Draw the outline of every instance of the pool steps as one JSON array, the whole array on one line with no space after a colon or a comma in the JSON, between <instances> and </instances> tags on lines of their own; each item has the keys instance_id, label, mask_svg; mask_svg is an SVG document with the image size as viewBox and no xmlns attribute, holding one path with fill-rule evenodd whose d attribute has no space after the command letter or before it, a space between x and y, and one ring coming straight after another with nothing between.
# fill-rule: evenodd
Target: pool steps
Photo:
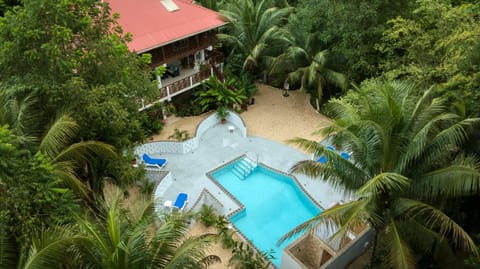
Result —
<instances>
[{"instance_id":1,"label":"pool steps","mask_svg":"<svg viewBox=\"0 0 480 269\"><path fill-rule=\"evenodd\" d=\"M257 165L253 163L249 160L247 158L243 158L236 162L232 169L232 171L239 179L244 180L250 175Z\"/></svg>"}]
</instances>

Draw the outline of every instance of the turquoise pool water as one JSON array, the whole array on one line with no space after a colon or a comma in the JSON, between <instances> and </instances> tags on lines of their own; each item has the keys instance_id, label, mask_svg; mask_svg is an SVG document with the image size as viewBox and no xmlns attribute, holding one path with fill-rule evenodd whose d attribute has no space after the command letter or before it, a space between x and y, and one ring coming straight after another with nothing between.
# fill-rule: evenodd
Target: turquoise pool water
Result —
<instances>
[{"instance_id":1,"label":"turquoise pool water","mask_svg":"<svg viewBox=\"0 0 480 269\"><path fill-rule=\"evenodd\" d=\"M241 159L211 174L213 178L240 201L245 207L245 209L234 215L230 219L233 224L261 251L266 251L273 250L274 259L270 260L279 268L283 249L297 237L288 240L279 246L275 245L282 236L293 228L319 214L321 211L300 189L292 178L261 166L255 168L248 174L248 167L244 173L241 166L245 161Z\"/></svg>"}]
</instances>

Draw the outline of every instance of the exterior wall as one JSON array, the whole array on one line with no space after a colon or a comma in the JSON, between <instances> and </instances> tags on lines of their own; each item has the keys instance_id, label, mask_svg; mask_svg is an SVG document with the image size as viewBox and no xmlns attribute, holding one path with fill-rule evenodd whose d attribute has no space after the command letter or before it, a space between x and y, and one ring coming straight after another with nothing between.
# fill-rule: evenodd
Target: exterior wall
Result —
<instances>
[{"instance_id":1,"label":"exterior wall","mask_svg":"<svg viewBox=\"0 0 480 269\"><path fill-rule=\"evenodd\" d=\"M156 169L146 168L146 178L147 178L149 182L153 183L157 183L157 184L163 180L169 173L170 172L162 170Z\"/></svg>"},{"instance_id":2,"label":"exterior wall","mask_svg":"<svg viewBox=\"0 0 480 269\"><path fill-rule=\"evenodd\" d=\"M155 190L152 197L153 197L154 209L157 213L161 212L163 205L163 201L159 200L155 200L155 197L162 197L165 192L170 186L172 184L173 180L172 176L170 172L169 171L158 184L155 188Z\"/></svg>"},{"instance_id":3,"label":"exterior wall","mask_svg":"<svg viewBox=\"0 0 480 269\"><path fill-rule=\"evenodd\" d=\"M184 154L190 152L194 150L198 147L200 137L209 129L215 125L219 122L217 118L215 112L199 124L197 128L195 137L188 140L182 142L168 141L162 141L146 143L139 146L135 147L134 152L141 163L141 156L145 153L152 155L157 155L163 153L175 153ZM243 121L237 113L230 112L227 120L231 123L235 125L241 133L242 137L246 137L247 131L246 127Z\"/></svg>"},{"instance_id":4,"label":"exterior wall","mask_svg":"<svg viewBox=\"0 0 480 269\"><path fill-rule=\"evenodd\" d=\"M336 255L329 259L326 263L322 265L319 269L343 269L355 259L366 251L370 244L373 239L374 234L372 229L367 228L362 232L352 241L348 244L341 250L336 253ZM289 250L302 240L303 240L305 236L302 236L289 245L283 252L281 264L281 269L307 269ZM327 243L325 240L319 237L322 242ZM318 237L317 233L314 235Z\"/></svg>"},{"instance_id":5,"label":"exterior wall","mask_svg":"<svg viewBox=\"0 0 480 269\"><path fill-rule=\"evenodd\" d=\"M240 132L242 137L247 137L247 130L246 126L241 117L238 116L238 114L234 113L231 112L227 117L227 121L230 123L234 124L238 128Z\"/></svg>"},{"instance_id":6,"label":"exterior wall","mask_svg":"<svg viewBox=\"0 0 480 269\"><path fill-rule=\"evenodd\" d=\"M194 203L191 209L194 212L199 212L203 204L210 206L214 209L216 214L221 215L226 215L225 208L221 202L217 199L216 199L214 195L210 193L207 189L204 188L196 202Z\"/></svg>"},{"instance_id":7,"label":"exterior wall","mask_svg":"<svg viewBox=\"0 0 480 269\"><path fill-rule=\"evenodd\" d=\"M306 267L302 265L302 263L297 260L291 253L285 250L283 252L281 263L281 269L306 269Z\"/></svg>"},{"instance_id":8,"label":"exterior wall","mask_svg":"<svg viewBox=\"0 0 480 269\"><path fill-rule=\"evenodd\" d=\"M321 267L321 269L325 268L326 269L343 269L349 264L356 258L365 252L370 245L370 242L373 240L374 232L372 229L365 229L357 238L348 245L339 253L335 256L330 259L325 265Z\"/></svg>"},{"instance_id":9,"label":"exterior wall","mask_svg":"<svg viewBox=\"0 0 480 269\"><path fill-rule=\"evenodd\" d=\"M211 31L205 32L174 42L152 50L148 51L152 56L152 61L151 66L155 67L165 63L176 61L193 54L198 51L214 45L217 43L216 35L217 31L212 29Z\"/></svg>"}]
</instances>

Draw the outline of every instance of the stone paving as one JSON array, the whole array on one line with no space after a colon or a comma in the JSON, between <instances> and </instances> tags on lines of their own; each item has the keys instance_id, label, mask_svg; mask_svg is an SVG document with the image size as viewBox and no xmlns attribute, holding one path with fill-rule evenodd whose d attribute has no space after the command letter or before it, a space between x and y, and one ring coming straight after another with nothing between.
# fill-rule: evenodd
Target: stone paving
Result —
<instances>
[{"instance_id":1,"label":"stone paving","mask_svg":"<svg viewBox=\"0 0 480 269\"><path fill-rule=\"evenodd\" d=\"M189 194L189 202L187 209L191 207L199 197L204 187L224 206L225 216L238 209L238 205L206 176L208 172L244 154L248 156L251 160L259 162L278 170L288 173L290 168L297 162L311 157L288 145L262 138L253 136L242 137L237 127L232 133L228 127L232 126L231 122L226 124L217 124L205 132L200 139L199 147L193 151L186 154L171 154L154 153L151 157L164 158L169 161L163 170L171 172L171 178L161 181L155 191L154 197L157 202L174 201L179 192L185 192ZM322 207L326 208L333 203L344 199L341 194L333 190L332 186L319 180L313 180L305 176L296 174L298 180L309 193Z\"/></svg>"}]
</instances>

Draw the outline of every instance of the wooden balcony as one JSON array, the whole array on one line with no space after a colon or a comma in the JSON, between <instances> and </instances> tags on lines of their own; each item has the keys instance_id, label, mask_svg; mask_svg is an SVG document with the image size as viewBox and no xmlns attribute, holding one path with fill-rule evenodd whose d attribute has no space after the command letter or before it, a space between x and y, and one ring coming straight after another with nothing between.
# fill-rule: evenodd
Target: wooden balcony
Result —
<instances>
[{"instance_id":1,"label":"wooden balcony","mask_svg":"<svg viewBox=\"0 0 480 269\"><path fill-rule=\"evenodd\" d=\"M152 100L141 100L141 107L139 110L141 111L148 108L152 106L156 103L161 102L168 100L175 96L185 92L199 85L210 77L216 73L213 67L205 70L200 71L195 69L182 69L179 76L171 78L162 79L162 85L159 89L159 93L158 97Z\"/></svg>"},{"instance_id":2,"label":"wooden balcony","mask_svg":"<svg viewBox=\"0 0 480 269\"><path fill-rule=\"evenodd\" d=\"M203 81L209 78L213 74L213 70L208 69L203 71L197 71L193 69L187 70L182 70L183 75L179 76L178 78L174 78L166 80L162 80L162 86L160 89L159 101L163 101L181 93L194 87L198 85Z\"/></svg>"}]
</instances>

